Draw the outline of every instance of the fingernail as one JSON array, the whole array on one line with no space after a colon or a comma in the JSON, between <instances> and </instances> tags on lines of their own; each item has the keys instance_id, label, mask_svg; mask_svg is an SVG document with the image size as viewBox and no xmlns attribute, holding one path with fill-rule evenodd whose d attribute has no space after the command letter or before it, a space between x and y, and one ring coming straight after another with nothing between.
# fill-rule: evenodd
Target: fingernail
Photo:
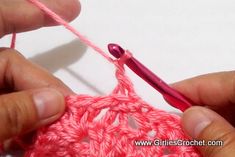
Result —
<instances>
[{"instance_id":1,"label":"fingernail","mask_svg":"<svg viewBox=\"0 0 235 157\"><path fill-rule=\"evenodd\" d=\"M43 89L41 90L35 91L33 94L33 98L38 114L39 118L42 120L49 118L58 114L63 111L64 105L64 98L62 94L57 91L53 89Z\"/></svg>"},{"instance_id":2,"label":"fingernail","mask_svg":"<svg viewBox=\"0 0 235 157\"><path fill-rule=\"evenodd\" d=\"M213 111L211 111L208 109L201 107L193 107L185 111L182 118L183 124L183 126L186 131L191 137L196 138L197 138L200 133L212 122L213 118L212 118L214 115Z\"/></svg>"}]
</instances>

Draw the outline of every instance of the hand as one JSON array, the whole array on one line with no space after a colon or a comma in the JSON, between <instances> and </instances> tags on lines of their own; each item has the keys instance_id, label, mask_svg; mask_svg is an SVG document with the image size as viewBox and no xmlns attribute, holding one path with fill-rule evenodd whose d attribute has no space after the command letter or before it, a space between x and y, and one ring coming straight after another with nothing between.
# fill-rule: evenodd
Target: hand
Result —
<instances>
[{"instance_id":1,"label":"hand","mask_svg":"<svg viewBox=\"0 0 235 157\"><path fill-rule=\"evenodd\" d=\"M72 94L74 93L58 79L51 75L50 73L27 60L18 52L12 49L0 48L0 143L14 136L26 133L43 125L49 124L59 118L63 113L65 107L64 96ZM56 25L51 19L44 15L41 11L25 0L0 0L0 37L13 32L17 32L26 31L45 26ZM80 3L76 0L40 0L45 4L68 21L73 19L79 14L80 8Z\"/></svg>"},{"instance_id":2,"label":"hand","mask_svg":"<svg viewBox=\"0 0 235 157\"><path fill-rule=\"evenodd\" d=\"M182 118L182 125L185 130L192 138L200 140L220 140L224 141L223 146L209 146L197 147L205 157L235 157L235 131L233 126L235 125L235 72L231 72L223 72L205 75L186 80L173 84L173 88L174 88L181 92L187 97L191 98L195 105L205 106L208 108L202 107L192 107L185 111Z\"/></svg>"},{"instance_id":3,"label":"hand","mask_svg":"<svg viewBox=\"0 0 235 157\"><path fill-rule=\"evenodd\" d=\"M0 3L0 37L13 32L18 32L27 31L46 26L51 26L56 24L53 20L32 4L26 0L1 0ZM68 21L70 21L76 17L80 12L80 4L78 0L40 0L40 1L62 17Z\"/></svg>"}]
</instances>

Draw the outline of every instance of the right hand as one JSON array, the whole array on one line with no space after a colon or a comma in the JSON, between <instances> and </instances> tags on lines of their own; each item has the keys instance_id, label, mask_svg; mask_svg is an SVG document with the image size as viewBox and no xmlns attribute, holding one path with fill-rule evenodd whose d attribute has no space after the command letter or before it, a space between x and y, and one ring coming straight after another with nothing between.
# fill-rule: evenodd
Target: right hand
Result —
<instances>
[{"instance_id":1,"label":"right hand","mask_svg":"<svg viewBox=\"0 0 235 157\"><path fill-rule=\"evenodd\" d=\"M235 131L234 127L235 123L235 71L225 72L216 73L200 76L173 84L172 87L179 91L198 105L201 106L205 106L208 108L202 107L192 107L186 110L183 115L182 120L182 125L188 135L195 139L202 140L221 140L224 142L223 146L202 146L198 147L204 157L235 157Z\"/></svg>"}]
</instances>

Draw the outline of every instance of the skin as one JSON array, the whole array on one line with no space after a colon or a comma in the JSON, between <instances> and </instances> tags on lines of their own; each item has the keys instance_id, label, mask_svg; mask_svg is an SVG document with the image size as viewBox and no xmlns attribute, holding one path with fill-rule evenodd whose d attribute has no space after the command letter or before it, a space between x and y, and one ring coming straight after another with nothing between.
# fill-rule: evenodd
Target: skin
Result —
<instances>
[{"instance_id":1,"label":"skin","mask_svg":"<svg viewBox=\"0 0 235 157\"><path fill-rule=\"evenodd\" d=\"M64 97L73 93L65 84L44 69L25 59L20 53L15 50L6 48L0 48L0 124L0 143L17 135L24 134L44 125L51 123L57 119L63 114L65 107ZM38 9L30 3L25 0L0 0L0 37L13 32L17 32L28 31L42 27L56 25L55 22L46 16ZM80 3L76 0L43 0L41 1L58 14L68 21L70 21L79 15L80 9ZM45 99L45 94L47 94L49 98ZM38 109L36 104L39 104L40 110ZM37 94L37 103L35 102ZM43 97L42 93L44 93L44 97ZM52 94L52 96L48 95Z\"/></svg>"},{"instance_id":2,"label":"skin","mask_svg":"<svg viewBox=\"0 0 235 157\"><path fill-rule=\"evenodd\" d=\"M12 49L2 48L0 50L0 139L0 143L12 137L26 133L44 125L51 123L57 119L63 114L65 107L64 96L74 94L67 86L44 69L32 63L26 59L18 52ZM224 141L223 147L213 146L198 147L198 149L204 157L219 157L224 156L229 157L233 157L235 153L235 133L234 128L235 122L233 114L235 111L235 72L222 72L200 76L173 84L172 87L178 90L186 96L193 100L196 106L205 106L203 107L191 107L183 113L182 120L182 126L186 133L194 139L215 140L220 140ZM42 13L41 11L25 0L0 0L0 37L13 32L21 32L35 29L46 26L52 26L56 24L53 21ZM65 19L70 21L76 17L80 11L80 3L76 0L40 0L54 11ZM35 96L42 92L48 95L52 93L55 95L45 102L47 108L43 110L38 110L36 106ZM50 104L55 104L54 106Z\"/></svg>"},{"instance_id":3,"label":"skin","mask_svg":"<svg viewBox=\"0 0 235 157\"><path fill-rule=\"evenodd\" d=\"M234 129L235 121L235 71L228 71L226 72L221 72L209 74L204 75L189 79L173 84L172 87L176 89L188 97L195 103L195 107L191 107L183 113L182 121L182 125L188 135L195 139L200 140L221 140L224 142L223 146L207 146L197 147L204 157L220 157L224 156L229 157L233 157L235 154L235 133Z\"/></svg>"},{"instance_id":4,"label":"skin","mask_svg":"<svg viewBox=\"0 0 235 157\"><path fill-rule=\"evenodd\" d=\"M50 18L44 14L38 9L30 3L25 0L1 0L0 3L0 37L13 32L19 32L28 31L42 27L47 26L51 26L55 25L55 22ZM78 1L76 0L65 0L67 1L61 0L42 0L40 1L62 17L68 21L70 21L74 19L80 12L80 5Z\"/></svg>"}]
</instances>

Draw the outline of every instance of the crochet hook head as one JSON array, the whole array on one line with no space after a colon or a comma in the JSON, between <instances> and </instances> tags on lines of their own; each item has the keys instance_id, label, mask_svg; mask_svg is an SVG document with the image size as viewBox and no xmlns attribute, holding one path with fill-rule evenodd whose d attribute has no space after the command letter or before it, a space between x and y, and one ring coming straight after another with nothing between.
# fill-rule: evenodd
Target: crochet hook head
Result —
<instances>
[{"instance_id":1,"label":"crochet hook head","mask_svg":"<svg viewBox=\"0 0 235 157\"><path fill-rule=\"evenodd\" d=\"M109 44L108 45L108 49L109 51L114 57L119 58L125 53L124 49L120 47L120 46L116 44L111 43Z\"/></svg>"},{"instance_id":2,"label":"crochet hook head","mask_svg":"<svg viewBox=\"0 0 235 157\"><path fill-rule=\"evenodd\" d=\"M172 88L146 67L136 59L134 57L130 57L132 58L127 59L125 63L128 67L144 80L154 88L161 93L167 102L172 106L183 111L190 107L192 104L191 100L190 100L177 91ZM125 50L118 45L116 44L109 44L108 47L109 52L114 56L114 57L119 58L125 53Z\"/></svg>"}]
</instances>

